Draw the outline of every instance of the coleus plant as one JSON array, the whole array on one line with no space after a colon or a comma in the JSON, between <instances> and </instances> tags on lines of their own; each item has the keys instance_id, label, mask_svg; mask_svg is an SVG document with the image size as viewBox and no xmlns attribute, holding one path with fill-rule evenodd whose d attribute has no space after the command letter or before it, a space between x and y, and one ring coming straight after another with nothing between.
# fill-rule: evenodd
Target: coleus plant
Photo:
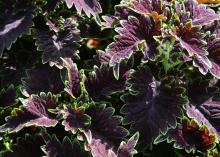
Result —
<instances>
[{"instance_id":1,"label":"coleus plant","mask_svg":"<svg viewBox=\"0 0 220 157\"><path fill-rule=\"evenodd\" d=\"M97 157L168 156L198 156L217 157L220 153L220 97L219 92L220 80L220 1L215 0L60 0L0 0L0 123L0 157L28 157L32 156L61 157Z\"/></svg>"}]
</instances>

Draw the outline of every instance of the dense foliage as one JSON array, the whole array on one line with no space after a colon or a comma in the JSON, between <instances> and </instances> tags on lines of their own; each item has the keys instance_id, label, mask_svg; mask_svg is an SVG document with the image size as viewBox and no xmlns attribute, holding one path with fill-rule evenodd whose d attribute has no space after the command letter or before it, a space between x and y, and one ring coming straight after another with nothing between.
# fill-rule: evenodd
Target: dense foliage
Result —
<instances>
[{"instance_id":1,"label":"dense foliage","mask_svg":"<svg viewBox=\"0 0 220 157\"><path fill-rule=\"evenodd\" d=\"M220 0L215 0L0 0L0 157L130 157L134 156L163 157L220 157L220 24Z\"/></svg>"}]
</instances>

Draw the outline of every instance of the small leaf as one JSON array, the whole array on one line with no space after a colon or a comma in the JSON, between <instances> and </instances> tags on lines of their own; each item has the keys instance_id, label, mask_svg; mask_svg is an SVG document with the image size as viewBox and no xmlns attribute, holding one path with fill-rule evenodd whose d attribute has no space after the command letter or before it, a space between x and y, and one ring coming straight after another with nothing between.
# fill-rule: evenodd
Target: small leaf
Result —
<instances>
[{"instance_id":1,"label":"small leaf","mask_svg":"<svg viewBox=\"0 0 220 157\"><path fill-rule=\"evenodd\" d=\"M64 120L62 123L65 127L66 132L67 131L71 131L74 135L76 133L78 129L81 130L85 130L90 125L91 121L91 117L85 114L84 115L84 111L85 109L81 107L76 108L78 107L73 108L67 107L62 111Z\"/></svg>"},{"instance_id":2,"label":"small leaf","mask_svg":"<svg viewBox=\"0 0 220 157\"><path fill-rule=\"evenodd\" d=\"M64 67L66 67L67 71L67 80L65 82L65 86L66 86L64 90L70 95L73 97L80 94L80 85L81 77L76 64L74 64L71 58L65 58L67 59L62 59L64 63Z\"/></svg>"},{"instance_id":3,"label":"small leaf","mask_svg":"<svg viewBox=\"0 0 220 157\"><path fill-rule=\"evenodd\" d=\"M137 132L126 142L128 143L123 142L121 143L118 150L118 154L117 157L131 157L138 152L134 149L137 144L139 137L139 133Z\"/></svg>"}]
</instances>

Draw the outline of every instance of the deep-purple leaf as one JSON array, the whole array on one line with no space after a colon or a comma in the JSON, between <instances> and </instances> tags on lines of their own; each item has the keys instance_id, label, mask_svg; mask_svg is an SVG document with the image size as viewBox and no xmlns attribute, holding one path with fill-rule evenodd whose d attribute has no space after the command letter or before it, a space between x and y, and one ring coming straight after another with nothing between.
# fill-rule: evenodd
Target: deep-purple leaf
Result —
<instances>
[{"instance_id":1,"label":"deep-purple leaf","mask_svg":"<svg viewBox=\"0 0 220 157\"><path fill-rule=\"evenodd\" d=\"M185 96L185 90L177 80L172 77L168 77L164 79L160 82L156 81L150 70L147 66L142 66L136 71L131 75L127 82L130 93L126 94L122 97L125 103L121 110L125 115L124 124L131 124L131 132L139 131L140 135L140 143L150 146L155 138L162 132L164 133L168 130L169 126L176 126L176 117L182 117L182 111L183 106L187 103Z\"/></svg>"},{"instance_id":2,"label":"deep-purple leaf","mask_svg":"<svg viewBox=\"0 0 220 157\"><path fill-rule=\"evenodd\" d=\"M16 103L16 88L15 90L13 86L11 86L6 89L2 89L0 92L0 108L5 108L10 106Z\"/></svg>"},{"instance_id":3,"label":"deep-purple leaf","mask_svg":"<svg viewBox=\"0 0 220 157\"><path fill-rule=\"evenodd\" d=\"M64 25L64 30L59 29L59 32L48 32L41 30L37 30L35 36L36 40L36 44L38 47L38 49L43 51L42 60L44 64L48 62L49 62L51 67L55 65L59 68L63 68L63 63L61 57L64 58L70 58L77 55L78 51L79 45L77 42L81 40L79 35L79 31L76 27L76 22L70 18L69 18L65 20Z\"/></svg>"},{"instance_id":4,"label":"deep-purple leaf","mask_svg":"<svg viewBox=\"0 0 220 157\"><path fill-rule=\"evenodd\" d=\"M49 13L55 10L58 5L59 5L60 1L61 0L48 0L46 5L43 6L43 11L45 12L49 12Z\"/></svg>"},{"instance_id":5,"label":"deep-purple leaf","mask_svg":"<svg viewBox=\"0 0 220 157\"><path fill-rule=\"evenodd\" d=\"M63 115L63 119L64 119L62 123L64 126L66 131L70 131L74 134L76 133L78 129L83 130L84 130L89 127L89 126L91 122L91 117L86 114L84 114L84 110L86 110L82 107L77 107L73 108L67 107L62 111Z\"/></svg>"},{"instance_id":6,"label":"deep-purple leaf","mask_svg":"<svg viewBox=\"0 0 220 157\"><path fill-rule=\"evenodd\" d=\"M89 157L90 155L82 149L78 141L77 140L71 141L68 137L64 137L64 138L62 142L60 142L54 134L51 138L51 136L47 134L44 135L45 146L42 147L42 149L45 153L47 156L45 157Z\"/></svg>"},{"instance_id":7,"label":"deep-purple leaf","mask_svg":"<svg viewBox=\"0 0 220 157\"><path fill-rule=\"evenodd\" d=\"M192 79L189 83L187 88L188 98L191 104L195 105L203 103L205 101L211 97L214 96L218 89L216 83L217 83L214 78L213 80L201 78L200 77L198 78Z\"/></svg>"},{"instance_id":8,"label":"deep-purple leaf","mask_svg":"<svg viewBox=\"0 0 220 157\"><path fill-rule=\"evenodd\" d=\"M49 65L41 65L35 69L27 70L27 78L24 78L23 81L23 86L22 93L27 97L32 94L37 94L41 92L51 92L55 94L57 94L61 92L64 88L64 85L61 79L60 72L60 70L54 67L49 67Z\"/></svg>"},{"instance_id":9,"label":"deep-purple leaf","mask_svg":"<svg viewBox=\"0 0 220 157\"><path fill-rule=\"evenodd\" d=\"M99 106L92 106L85 111L85 113L89 115L92 119L91 120L91 124L89 128L83 131L86 136L87 142L88 142L88 146L91 150L92 155L95 157L108 156L111 151L112 151L116 152L120 144L123 139L127 134L127 130L122 127L119 126L120 122L121 122L122 118L118 116L113 116L114 110L114 109L110 107L106 108L104 104Z\"/></svg>"},{"instance_id":10,"label":"deep-purple leaf","mask_svg":"<svg viewBox=\"0 0 220 157\"><path fill-rule=\"evenodd\" d=\"M96 65L94 68L94 71L90 73L88 77L85 78L85 87L90 97L95 101L104 101L106 96L108 96L112 94L113 93L123 91L125 88L125 82L127 78L131 71L130 69L132 68L133 64L133 60L131 59L132 60L127 60L120 63L119 66L119 79L117 80L114 75L114 69L107 64L106 63L102 64L100 68L99 69Z\"/></svg>"},{"instance_id":11,"label":"deep-purple leaf","mask_svg":"<svg viewBox=\"0 0 220 157\"><path fill-rule=\"evenodd\" d=\"M39 147L43 145L43 140L41 136L37 135L32 135L26 134L24 138L21 138L19 137L16 144L12 144L10 148L11 150L6 151L1 154L2 156L3 157L35 157L39 157L43 155L43 153Z\"/></svg>"}]
</instances>

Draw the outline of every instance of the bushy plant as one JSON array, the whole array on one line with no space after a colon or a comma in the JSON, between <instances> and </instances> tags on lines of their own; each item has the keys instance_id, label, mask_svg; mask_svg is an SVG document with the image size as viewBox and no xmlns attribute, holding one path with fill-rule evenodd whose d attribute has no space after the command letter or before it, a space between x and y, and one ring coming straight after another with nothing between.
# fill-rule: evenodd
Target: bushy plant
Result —
<instances>
[{"instance_id":1,"label":"bushy plant","mask_svg":"<svg viewBox=\"0 0 220 157\"><path fill-rule=\"evenodd\" d=\"M130 157L134 156L165 157L219 157L220 151L220 81L220 0L214 0L0 0L0 156L5 157L103 157Z\"/></svg>"}]
</instances>

